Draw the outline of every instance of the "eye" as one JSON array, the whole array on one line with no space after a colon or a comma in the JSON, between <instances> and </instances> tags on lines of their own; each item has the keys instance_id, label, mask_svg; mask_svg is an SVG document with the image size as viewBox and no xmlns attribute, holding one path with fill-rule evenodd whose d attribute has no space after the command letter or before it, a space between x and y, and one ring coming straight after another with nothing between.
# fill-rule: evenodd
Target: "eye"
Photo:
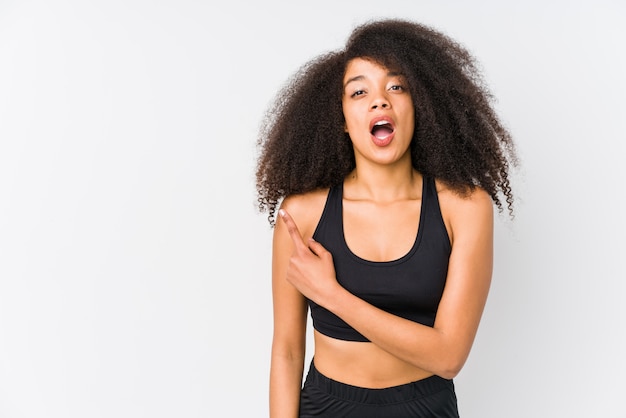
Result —
<instances>
[{"instance_id":1,"label":"eye","mask_svg":"<svg viewBox=\"0 0 626 418\"><path fill-rule=\"evenodd\" d=\"M403 91L405 90L404 86L400 85L392 85L390 88L391 91Z\"/></svg>"},{"instance_id":2,"label":"eye","mask_svg":"<svg viewBox=\"0 0 626 418\"><path fill-rule=\"evenodd\" d=\"M354 98L362 95L366 93L365 92L364 90L356 90L349 96L352 98Z\"/></svg>"}]
</instances>

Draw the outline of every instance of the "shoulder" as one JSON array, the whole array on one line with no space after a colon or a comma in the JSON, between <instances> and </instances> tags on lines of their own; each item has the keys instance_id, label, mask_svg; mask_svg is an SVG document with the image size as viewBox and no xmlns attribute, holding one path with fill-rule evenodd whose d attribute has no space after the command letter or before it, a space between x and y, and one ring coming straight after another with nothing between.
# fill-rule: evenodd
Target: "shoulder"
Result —
<instances>
[{"instance_id":1,"label":"shoulder","mask_svg":"<svg viewBox=\"0 0 626 418\"><path fill-rule=\"evenodd\" d=\"M477 187L463 194L450 188L442 182L436 181L436 185L442 216L452 242L462 234L470 233L479 235L492 233L493 225L493 202L490 196L484 189Z\"/></svg>"},{"instance_id":2,"label":"shoulder","mask_svg":"<svg viewBox=\"0 0 626 418\"><path fill-rule=\"evenodd\" d=\"M329 191L328 187L301 194L291 195L285 198L279 208L286 210L294 220L303 237L311 237L315 230L323 212Z\"/></svg>"}]
</instances>

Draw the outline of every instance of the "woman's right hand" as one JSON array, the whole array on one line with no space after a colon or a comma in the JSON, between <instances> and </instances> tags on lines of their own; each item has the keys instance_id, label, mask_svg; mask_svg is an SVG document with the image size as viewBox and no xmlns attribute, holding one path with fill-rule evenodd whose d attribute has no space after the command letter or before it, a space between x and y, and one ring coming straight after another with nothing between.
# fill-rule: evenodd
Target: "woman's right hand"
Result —
<instances>
[{"instance_id":1,"label":"woman's right hand","mask_svg":"<svg viewBox=\"0 0 626 418\"><path fill-rule=\"evenodd\" d=\"M332 254L319 243L311 238L307 242L303 239L295 222L286 210L282 209L279 211L280 219L284 222L293 243L293 252L289 260L286 277L287 281L306 297L318 304L324 306L325 299L341 288L336 278Z\"/></svg>"}]
</instances>

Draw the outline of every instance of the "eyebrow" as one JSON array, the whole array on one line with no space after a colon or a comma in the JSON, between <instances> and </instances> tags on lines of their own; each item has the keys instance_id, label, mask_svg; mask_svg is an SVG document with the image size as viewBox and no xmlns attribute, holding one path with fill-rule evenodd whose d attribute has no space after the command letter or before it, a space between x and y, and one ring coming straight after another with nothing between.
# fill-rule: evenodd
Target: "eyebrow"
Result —
<instances>
[{"instance_id":1,"label":"eyebrow","mask_svg":"<svg viewBox=\"0 0 626 418\"><path fill-rule=\"evenodd\" d=\"M365 79L365 75L357 75L357 76L349 78L344 84L344 88L349 84L352 82L359 81ZM401 76L402 78L402 74L398 72L392 71L391 71L387 73L387 77L394 77Z\"/></svg>"}]
</instances>

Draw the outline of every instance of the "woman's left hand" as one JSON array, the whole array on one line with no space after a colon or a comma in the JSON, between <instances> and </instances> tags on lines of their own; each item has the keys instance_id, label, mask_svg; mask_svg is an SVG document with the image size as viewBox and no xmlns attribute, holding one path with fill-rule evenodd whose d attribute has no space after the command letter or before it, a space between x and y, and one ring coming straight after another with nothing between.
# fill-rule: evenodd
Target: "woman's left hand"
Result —
<instances>
[{"instance_id":1,"label":"woman's left hand","mask_svg":"<svg viewBox=\"0 0 626 418\"><path fill-rule=\"evenodd\" d=\"M308 240L308 244L304 241L293 218L283 209L280 209L279 214L285 224L294 245L294 251L290 258L286 276L287 281L291 284L306 297L323 306L325 301L329 297L341 287L337 281L332 256L333 255L319 243L311 238Z\"/></svg>"}]
</instances>

